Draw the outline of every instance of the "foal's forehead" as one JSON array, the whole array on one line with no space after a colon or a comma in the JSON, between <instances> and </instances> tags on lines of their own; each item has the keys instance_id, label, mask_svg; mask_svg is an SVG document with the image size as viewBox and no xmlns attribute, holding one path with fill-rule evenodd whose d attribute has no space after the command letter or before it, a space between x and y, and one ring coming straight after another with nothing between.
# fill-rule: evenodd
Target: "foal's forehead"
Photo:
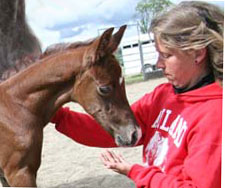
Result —
<instances>
[{"instance_id":1,"label":"foal's forehead","mask_svg":"<svg viewBox=\"0 0 225 188\"><path fill-rule=\"evenodd\" d=\"M124 80L124 77L122 71L121 66L120 66L118 61L113 62L116 64L112 66L114 67L114 69L112 73L114 80L114 81L119 83L119 85L123 85L122 84Z\"/></svg>"},{"instance_id":2,"label":"foal's forehead","mask_svg":"<svg viewBox=\"0 0 225 188\"><path fill-rule=\"evenodd\" d=\"M124 79L123 75L122 74L122 70L120 65L116 58L113 56L110 57L105 59L105 61L102 65L102 68L100 72L99 73L98 71L100 78L102 74L103 78L107 78L105 79L109 81L105 81L107 82L111 82L112 83L121 85L123 83Z\"/></svg>"}]
</instances>

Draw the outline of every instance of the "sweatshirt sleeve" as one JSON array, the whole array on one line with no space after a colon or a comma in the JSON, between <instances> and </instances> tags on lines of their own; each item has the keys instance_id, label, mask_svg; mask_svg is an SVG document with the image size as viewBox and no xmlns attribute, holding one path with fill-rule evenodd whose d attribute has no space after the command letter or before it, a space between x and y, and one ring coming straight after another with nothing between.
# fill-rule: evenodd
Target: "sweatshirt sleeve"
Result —
<instances>
[{"instance_id":1,"label":"sweatshirt sleeve","mask_svg":"<svg viewBox=\"0 0 225 188\"><path fill-rule=\"evenodd\" d=\"M56 129L60 132L77 142L88 146L99 147L116 147L116 145L112 136L107 133L90 115L82 113L75 112L71 110L68 108L60 108L51 120L51 122L56 124Z\"/></svg>"},{"instance_id":2,"label":"sweatshirt sleeve","mask_svg":"<svg viewBox=\"0 0 225 188\"><path fill-rule=\"evenodd\" d=\"M204 187L199 187L195 185L194 185L192 181L187 179L188 180L183 180L181 177L177 176L169 175L162 172L159 168L155 166L147 167L136 164L134 165L133 165L128 175L128 177L132 179L135 183L137 188L202 188Z\"/></svg>"}]
</instances>

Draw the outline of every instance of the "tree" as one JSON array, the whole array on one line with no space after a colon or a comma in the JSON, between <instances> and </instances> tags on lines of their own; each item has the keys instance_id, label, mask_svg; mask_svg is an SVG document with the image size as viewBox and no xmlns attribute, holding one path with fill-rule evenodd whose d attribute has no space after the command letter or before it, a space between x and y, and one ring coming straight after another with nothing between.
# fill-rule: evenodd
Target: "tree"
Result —
<instances>
[{"instance_id":1,"label":"tree","mask_svg":"<svg viewBox=\"0 0 225 188\"><path fill-rule=\"evenodd\" d=\"M137 4L136 9L137 16L138 16L140 20L139 22L140 28L142 33L147 33L152 19L154 17L161 12L166 9L173 4L168 0L142 0Z\"/></svg>"}]
</instances>

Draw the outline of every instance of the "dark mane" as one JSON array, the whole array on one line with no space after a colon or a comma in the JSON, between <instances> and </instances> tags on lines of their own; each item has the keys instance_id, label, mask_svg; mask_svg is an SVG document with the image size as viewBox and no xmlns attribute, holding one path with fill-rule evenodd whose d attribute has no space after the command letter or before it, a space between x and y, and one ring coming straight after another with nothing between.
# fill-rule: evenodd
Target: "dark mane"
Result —
<instances>
[{"instance_id":1,"label":"dark mane","mask_svg":"<svg viewBox=\"0 0 225 188\"><path fill-rule=\"evenodd\" d=\"M69 49L75 49L81 47L87 46L91 44L94 40L87 40L89 41L82 42L66 43L60 43L51 45L47 47L47 48L41 56L40 59L42 59L48 56L61 52L65 51Z\"/></svg>"},{"instance_id":2,"label":"dark mane","mask_svg":"<svg viewBox=\"0 0 225 188\"><path fill-rule=\"evenodd\" d=\"M7 79L17 72L18 72L30 64L31 64L40 56L41 52L41 48L38 40L32 32L26 21L25 14L25 4L24 0L1 0L0 3L0 80L2 81Z\"/></svg>"}]
</instances>

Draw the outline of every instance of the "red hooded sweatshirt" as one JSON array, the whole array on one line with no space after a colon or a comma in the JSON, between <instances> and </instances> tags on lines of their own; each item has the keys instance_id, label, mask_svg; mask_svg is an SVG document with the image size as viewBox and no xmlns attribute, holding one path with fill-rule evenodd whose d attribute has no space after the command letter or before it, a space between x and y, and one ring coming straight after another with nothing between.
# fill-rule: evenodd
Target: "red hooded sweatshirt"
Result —
<instances>
[{"instance_id":1,"label":"red hooded sweatshirt","mask_svg":"<svg viewBox=\"0 0 225 188\"><path fill-rule=\"evenodd\" d=\"M221 155L222 133L222 88L216 82L198 89L179 94L176 94L171 84L163 84L159 86L151 93L146 95L132 105L132 109L139 124L142 130L142 137L138 144L143 146L143 159L144 165L133 165L128 175L135 183L138 188L221 188ZM61 108L52 120L56 125L56 129L79 143L96 147L116 147L113 139L91 116L84 114L71 111L67 108Z\"/></svg>"}]
</instances>

